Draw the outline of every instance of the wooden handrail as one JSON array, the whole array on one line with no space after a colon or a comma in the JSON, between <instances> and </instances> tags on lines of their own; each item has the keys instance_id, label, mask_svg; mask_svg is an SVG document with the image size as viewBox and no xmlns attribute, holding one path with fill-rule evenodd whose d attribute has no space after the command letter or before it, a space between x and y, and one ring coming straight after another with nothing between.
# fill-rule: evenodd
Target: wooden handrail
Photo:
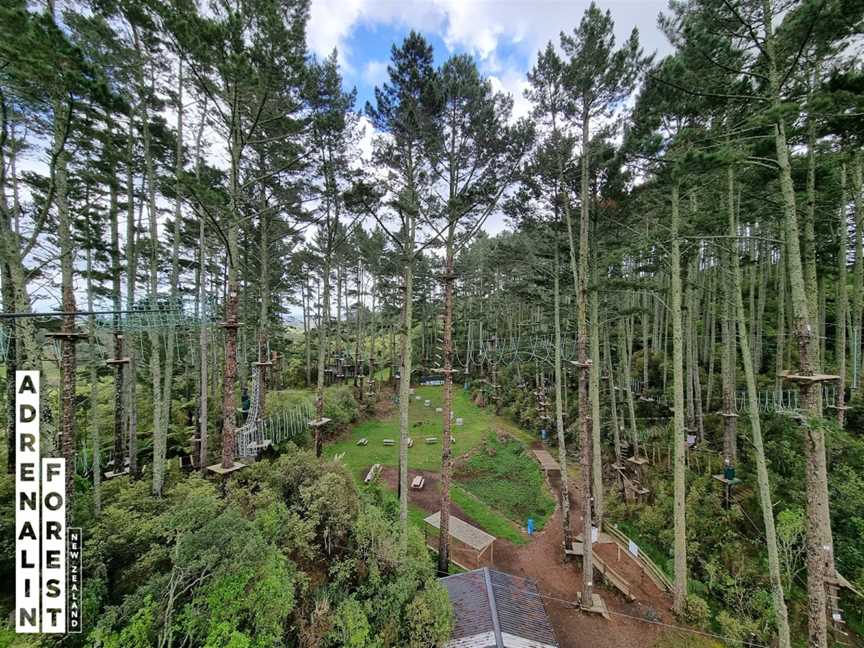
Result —
<instances>
[{"instance_id":1,"label":"wooden handrail","mask_svg":"<svg viewBox=\"0 0 864 648\"><path fill-rule=\"evenodd\" d=\"M604 531L611 537L632 557L639 563L643 570L660 589L669 592L673 589L671 580L644 552L640 551L637 557L629 552L629 544L632 540L624 534L617 526L611 524L609 525L604 525Z\"/></svg>"}]
</instances>

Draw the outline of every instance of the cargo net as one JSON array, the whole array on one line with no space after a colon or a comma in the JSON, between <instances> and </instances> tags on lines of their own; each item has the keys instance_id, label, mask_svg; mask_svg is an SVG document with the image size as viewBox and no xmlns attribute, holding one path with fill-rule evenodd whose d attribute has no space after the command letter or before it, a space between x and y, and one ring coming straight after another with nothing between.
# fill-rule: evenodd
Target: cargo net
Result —
<instances>
[{"instance_id":1,"label":"cargo net","mask_svg":"<svg viewBox=\"0 0 864 648\"><path fill-rule=\"evenodd\" d=\"M114 312L102 311L96 318L96 324L99 329L114 331L118 330L130 333L177 328L191 328L212 325L215 320L215 308L213 303L208 300L202 304L188 298L161 299L156 302L147 300L138 302L133 309Z\"/></svg>"}]
</instances>

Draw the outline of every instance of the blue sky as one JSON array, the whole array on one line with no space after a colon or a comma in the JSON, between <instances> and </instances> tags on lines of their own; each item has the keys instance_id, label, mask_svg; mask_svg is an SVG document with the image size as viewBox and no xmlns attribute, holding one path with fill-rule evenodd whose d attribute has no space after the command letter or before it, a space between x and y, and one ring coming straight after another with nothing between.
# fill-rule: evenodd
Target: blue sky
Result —
<instances>
[{"instance_id":1,"label":"blue sky","mask_svg":"<svg viewBox=\"0 0 864 648\"><path fill-rule=\"evenodd\" d=\"M308 36L310 48L321 56L328 54L334 47L338 48L346 86L358 88L358 109L372 98L374 86L386 78L386 68L392 43L399 43L412 28L422 33L433 45L438 64L454 53L466 52L475 56L481 72L489 76L496 88L513 94L516 116L524 115L529 107L522 97L526 73L530 70L538 50L550 40L556 41L561 30L570 31L577 25L588 4L588 0L417 0L312 0ZM616 24L616 35L620 43L637 26L645 51L664 53L670 48L656 26L658 13L666 8L667 0L607 0L598 3L602 10L609 9Z\"/></svg>"}]
</instances>

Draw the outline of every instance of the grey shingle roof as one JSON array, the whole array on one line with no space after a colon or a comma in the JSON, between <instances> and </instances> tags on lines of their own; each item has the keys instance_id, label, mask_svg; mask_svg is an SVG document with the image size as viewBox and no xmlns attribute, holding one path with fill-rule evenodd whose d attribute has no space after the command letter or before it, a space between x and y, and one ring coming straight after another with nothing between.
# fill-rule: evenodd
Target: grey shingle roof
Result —
<instances>
[{"instance_id":1,"label":"grey shingle roof","mask_svg":"<svg viewBox=\"0 0 864 648\"><path fill-rule=\"evenodd\" d=\"M441 582L447 590L454 610L454 627L451 641L445 645L449 648L509 648L514 645L523 648L551 648L559 646L538 590L533 581L486 568L442 578Z\"/></svg>"}]
</instances>

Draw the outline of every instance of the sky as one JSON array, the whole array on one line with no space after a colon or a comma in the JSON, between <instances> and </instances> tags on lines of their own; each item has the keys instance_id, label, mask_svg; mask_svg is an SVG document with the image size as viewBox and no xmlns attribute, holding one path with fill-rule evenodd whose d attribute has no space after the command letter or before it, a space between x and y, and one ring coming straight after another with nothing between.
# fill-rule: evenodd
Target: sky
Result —
<instances>
[{"instance_id":1,"label":"sky","mask_svg":"<svg viewBox=\"0 0 864 648\"><path fill-rule=\"evenodd\" d=\"M412 29L422 33L434 48L436 63L440 64L452 54L467 53L474 55L481 72L490 79L495 89L509 93L514 98L514 117L527 116L530 107L523 95L527 82L526 75L533 65L538 51L551 40L557 44L560 31L571 32L578 24L591 0L312 0L307 31L307 42L312 52L321 57L329 55L335 48L338 52L346 89L356 88L358 110L374 98L374 88L387 79L387 68L392 44L400 42ZM623 42L634 27L638 28L645 53L658 52L661 56L671 50L664 36L657 27L657 15L666 9L669 0L602 0L597 3L604 10L610 10L615 23L616 42ZM490 234L505 228L504 220L497 214L485 228ZM372 133L368 127L364 150L370 150Z\"/></svg>"}]
</instances>

